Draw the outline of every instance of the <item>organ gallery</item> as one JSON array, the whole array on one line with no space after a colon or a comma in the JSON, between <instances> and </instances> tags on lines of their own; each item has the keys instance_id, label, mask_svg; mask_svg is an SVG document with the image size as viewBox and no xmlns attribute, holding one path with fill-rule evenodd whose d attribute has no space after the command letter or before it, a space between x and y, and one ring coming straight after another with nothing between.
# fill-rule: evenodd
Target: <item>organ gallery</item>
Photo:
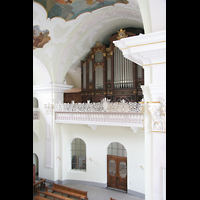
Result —
<instances>
[{"instance_id":1,"label":"organ gallery","mask_svg":"<svg viewBox=\"0 0 200 200\"><path fill-rule=\"evenodd\" d=\"M69 103L73 100L76 102L87 102L88 99L91 102L97 102L101 101L105 97L109 99L113 102L118 102L124 99L129 102L139 102L143 98L142 91L140 85L144 85L144 71L142 67L135 63L125 58L124 57L121 50L114 45L113 41L119 40L119 39L137 35L143 33L143 29L133 28L128 28L124 29L120 29L117 33L112 34L109 40L109 44L103 44L97 41L95 45L91 49L85 59L81 61L81 92L77 93L65 93L64 98L64 103Z\"/></svg>"}]
</instances>

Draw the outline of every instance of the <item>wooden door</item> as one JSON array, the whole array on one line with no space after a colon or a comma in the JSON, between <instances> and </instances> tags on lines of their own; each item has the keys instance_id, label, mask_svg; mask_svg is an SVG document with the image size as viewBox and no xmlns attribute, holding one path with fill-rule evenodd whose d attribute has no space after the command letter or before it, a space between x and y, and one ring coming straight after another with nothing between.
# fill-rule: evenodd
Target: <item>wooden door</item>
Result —
<instances>
[{"instance_id":1,"label":"wooden door","mask_svg":"<svg viewBox=\"0 0 200 200\"><path fill-rule=\"evenodd\" d=\"M126 157L122 157L116 156L107 155L107 186L110 187L118 189L127 191L127 159Z\"/></svg>"}]
</instances>

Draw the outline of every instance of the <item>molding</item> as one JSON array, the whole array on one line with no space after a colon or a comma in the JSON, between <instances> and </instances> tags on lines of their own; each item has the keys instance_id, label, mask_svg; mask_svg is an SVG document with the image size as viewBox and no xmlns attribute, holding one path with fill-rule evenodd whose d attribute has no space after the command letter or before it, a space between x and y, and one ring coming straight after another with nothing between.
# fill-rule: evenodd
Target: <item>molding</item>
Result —
<instances>
[{"instance_id":1,"label":"molding","mask_svg":"<svg viewBox=\"0 0 200 200\"><path fill-rule=\"evenodd\" d=\"M153 63L147 64L143 64L143 66L147 66L154 65L166 64L166 62L162 62L160 63Z\"/></svg>"},{"instance_id":2,"label":"molding","mask_svg":"<svg viewBox=\"0 0 200 200\"><path fill-rule=\"evenodd\" d=\"M70 85L62 84L50 83L50 84L34 85L33 86L33 93L43 93L50 92L59 93L63 93L68 90L69 90L74 86Z\"/></svg>"},{"instance_id":3,"label":"molding","mask_svg":"<svg viewBox=\"0 0 200 200\"><path fill-rule=\"evenodd\" d=\"M146 66L163 64L164 66L166 63L166 30L162 31L161 31L145 34L141 34L137 36L125 38L122 39L117 41L114 41L115 46L122 50L124 57L144 67Z\"/></svg>"},{"instance_id":4,"label":"molding","mask_svg":"<svg viewBox=\"0 0 200 200\"><path fill-rule=\"evenodd\" d=\"M156 132L162 133L166 133L166 131L149 131L152 132L158 133Z\"/></svg>"},{"instance_id":5,"label":"molding","mask_svg":"<svg viewBox=\"0 0 200 200\"><path fill-rule=\"evenodd\" d=\"M56 123L71 124L78 124L87 125L87 127L89 122L90 124L90 126L98 126L96 125L105 126L113 126L128 127L130 128L130 123L125 123L109 122L98 122L96 121L92 122L84 121L86 122L82 121L78 121L68 120L69 121L65 120L55 120ZM133 123L132 122L131 127L138 127L136 128L140 127L143 128L143 124L139 123Z\"/></svg>"},{"instance_id":6,"label":"molding","mask_svg":"<svg viewBox=\"0 0 200 200\"><path fill-rule=\"evenodd\" d=\"M130 46L126 48L121 48L120 50L128 49L128 48L140 46L146 45L159 43L166 42L166 40L162 41L160 41L148 43L136 45Z\"/></svg>"},{"instance_id":7,"label":"molding","mask_svg":"<svg viewBox=\"0 0 200 200\"><path fill-rule=\"evenodd\" d=\"M87 181L77 180L68 179L64 180L59 180L55 181L59 183L57 184L63 184L61 185L68 184L80 184L92 186L103 188L106 188L107 187L107 183L103 183L95 182Z\"/></svg>"},{"instance_id":8,"label":"molding","mask_svg":"<svg viewBox=\"0 0 200 200\"><path fill-rule=\"evenodd\" d=\"M154 32L146 34L141 34L137 36L125 38L121 39L122 40L114 41L114 43L115 45L122 50L127 49L133 47L143 46L150 45L166 43L166 30L161 31L155 32Z\"/></svg>"}]
</instances>

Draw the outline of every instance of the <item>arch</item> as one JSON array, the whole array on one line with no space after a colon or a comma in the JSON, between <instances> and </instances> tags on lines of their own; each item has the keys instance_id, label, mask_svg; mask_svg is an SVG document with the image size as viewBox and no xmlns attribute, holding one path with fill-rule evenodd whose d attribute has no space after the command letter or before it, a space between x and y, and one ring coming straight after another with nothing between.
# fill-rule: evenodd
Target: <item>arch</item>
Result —
<instances>
[{"instance_id":1,"label":"arch","mask_svg":"<svg viewBox=\"0 0 200 200\"><path fill-rule=\"evenodd\" d=\"M33 108L38 108L39 107L39 103L37 98L35 97L33 97Z\"/></svg>"},{"instance_id":2,"label":"arch","mask_svg":"<svg viewBox=\"0 0 200 200\"><path fill-rule=\"evenodd\" d=\"M103 62L103 52L101 50L97 50L95 54L95 63Z\"/></svg>"},{"instance_id":3,"label":"arch","mask_svg":"<svg viewBox=\"0 0 200 200\"><path fill-rule=\"evenodd\" d=\"M35 172L36 180L38 180L39 174L39 158L37 154L35 153L33 153L33 164L35 164Z\"/></svg>"},{"instance_id":4,"label":"arch","mask_svg":"<svg viewBox=\"0 0 200 200\"><path fill-rule=\"evenodd\" d=\"M33 55L33 85L40 84L48 84L52 82L50 75L46 67L37 57Z\"/></svg>"},{"instance_id":5,"label":"arch","mask_svg":"<svg viewBox=\"0 0 200 200\"><path fill-rule=\"evenodd\" d=\"M111 7L108 7L94 11L92 13L85 15L84 14L78 17L73 23L74 28L71 30L71 35L73 31L73 37L70 38L70 41L67 41L59 61L56 78L56 82L62 82L64 77L68 71L70 67L76 67L79 63L83 56L85 56L85 51L95 44L98 39L102 43L105 39L105 34L108 39L111 34L121 28L133 26L140 28L143 27L141 15L138 11L138 6L133 1L131 3L123 5L123 7L115 5L112 9L112 13L110 10ZM88 19L83 23L79 23L79 17L84 17ZM130 8L130 4L132 9L127 10L123 8ZM125 16L124 18L120 18L119 16ZM69 21L68 24L72 23L72 21ZM69 65L68 59L71 60ZM105 27L110 27L107 29L103 28ZM78 49L77 47L76 43L78 45ZM73 53L76 52L76 54ZM108 19L109 16L109 21Z\"/></svg>"},{"instance_id":6,"label":"arch","mask_svg":"<svg viewBox=\"0 0 200 200\"><path fill-rule=\"evenodd\" d=\"M72 142L71 143L71 169L86 170L86 143L80 138L74 138Z\"/></svg>"},{"instance_id":7,"label":"arch","mask_svg":"<svg viewBox=\"0 0 200 200\"><path fill-rule=\"evenodd\" d=\"M39 137L34 131L33 134L33 143L39 143Z\"/></svg>"},{"instance_id":8,"label":"arch","mask_svg":"<svg viewBox=\"0 0 200 200\"><path fill-rule=\"evenodd\" d=\"M125 146L118 142L113 142L109 144L107 148L107 155L118 156L123 157L127 157L127 152Z\"/></svg>"},{"instance_id":9,"label":"arch","mask_svg":"<svg viewBox=\"0 0 200 200\"><path fill-rule=\"evenodd\" d=\"M120 143L116 142L112 142L107 148L107 187L109 187L113 188L127 191L127 153L125 147Z\"/></svg>"}]
</instances>

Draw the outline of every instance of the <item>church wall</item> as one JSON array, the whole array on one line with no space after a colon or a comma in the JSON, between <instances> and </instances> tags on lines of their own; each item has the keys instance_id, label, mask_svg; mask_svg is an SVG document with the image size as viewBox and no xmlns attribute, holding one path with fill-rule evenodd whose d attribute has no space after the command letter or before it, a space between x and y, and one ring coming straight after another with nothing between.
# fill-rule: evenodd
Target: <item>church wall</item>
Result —
<instances>
[{"instance_id":1,"label":"church wall","mask_svg":"<svg viewBox=\"0 0 200 200\"><path fill-rule=\"evenodd\" d=\"M49 93L33 93L33 97L35 97L38 99L38 103L40 111L39 120L33 120L33 132L38 136L39 140L39 142L38 143L38 139L35 143L33 139L33 153L36 153L38 157L39 161L39 170L38 168L39 173L39 177L49 180L53 181L54 179L54 169L52 168L46 167L46 122L46 116L44 106L45 103L50 102L51 102L51 94ZM52 135L53 135L52 131L51 134Z\"/></svg>"},{"instance_id":2,"label":"church wall","mask_svg":"<svg viewBox=\"0 0 200 200\"><path fill-rule=\"evenodd\" d=\"M92 130L89 126L85 125L76 125L62 124L61 132L61 141L62 145L60 145L61 150L62 154L61 157L62 163L59 167L62 171L61 175L59 179L62 183L66 183L72 180L83 181L95 185L106 187L107 181L107 148L111 142L118 142L122 144L126 148L127 154L127 190L134 191L145 194L144 183L144 132L142 128L138 128L138 132L134 133L129 127L98 126L96 130ZM76 138L81 138L86 144L86 171L74 170L71 169L71 142ZM141 165L143 168L142 170Z\"/></svg>"}]
</instances>

